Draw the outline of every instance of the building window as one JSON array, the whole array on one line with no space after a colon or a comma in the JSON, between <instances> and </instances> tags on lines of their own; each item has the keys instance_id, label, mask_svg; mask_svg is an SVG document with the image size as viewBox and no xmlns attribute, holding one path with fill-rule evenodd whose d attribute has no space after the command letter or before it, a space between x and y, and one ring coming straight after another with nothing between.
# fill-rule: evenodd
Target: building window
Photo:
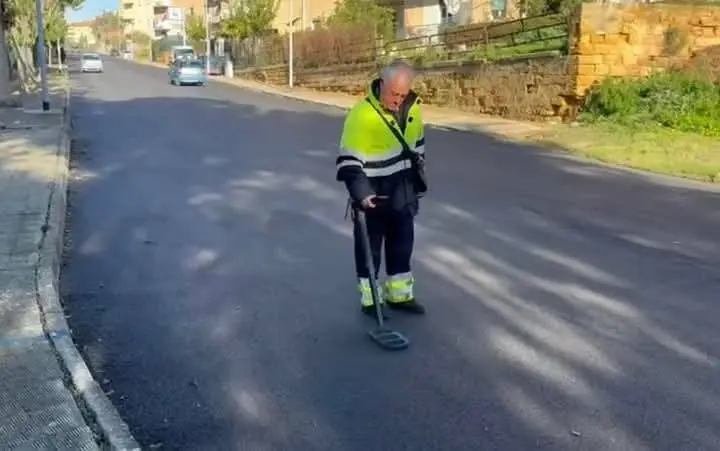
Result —
<instances>
[{"instance_id":1,"label":"building window","mask_svg":"<svg viewBox=\"0 0 720 451\"><path fill-rule=\"evenodd\" d=\"M496 19L502 19L506 17L507 4L507 0L491 0L491 18L495 20Z\"/></svg>"}]
</instances>

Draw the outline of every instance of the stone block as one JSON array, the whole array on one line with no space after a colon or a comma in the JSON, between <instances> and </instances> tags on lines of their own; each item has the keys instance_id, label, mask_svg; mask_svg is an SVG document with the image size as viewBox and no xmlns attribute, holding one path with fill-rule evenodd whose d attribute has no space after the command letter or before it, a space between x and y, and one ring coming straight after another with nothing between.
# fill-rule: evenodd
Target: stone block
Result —
<instances>
[{"instance_id":1,"label":"stone block","mask_svg":"<svg viewBox=\"0 0 720 451\"><path fill-rule=\"evenodd\" d=\"M594 44L592 53L598 55L610 55L616 53L617 50L615 46L607 44Z\"/></svg>"},{"instance_id":2,"label":"stone block","mask_svg":"<svg viewBox=\"0 0 720 451\"><path fill-rule=\"evenodd\" d=\"M609 66L609 75L614 76L624 76L628 74L628 67L621 65L612 65L614 66Z\"/></svg>"},{"instance_id":3,"label":"stone block","mask_svg":"<svg viewBox=\"0 0 720 451\"><path fill-rule=\"evenodd\" d=\"M593 44L602 44L606 42L606 34L602 33L595 32L590 35L590 43Z\"/></svg>"},{"instance_id":4,"label":"stone block","mask_svg":"<svg viewBox=\"0 0 720 451\"><path fill-rule=\"evenodd\" d=\"M607 54L602 56L602 64L613 65L621 64L622 56L620 53L616 53L612 54Z\"/></svg>"},{"instance_id":5,"label":"stone block","mask_svg":"<svg viewBox=\"0 0 720 451\"><path fill-rule=\"evenodd\" d=\"M596 55L590 54L592 55L580 55L574 58L576 64L599 64L603 63L603 55Z\"/></svg>"},{"instance_id":6,"label":"stone block","mask_svg":"<svg viewBox=\"0 0 720 451\"><path fill-rule=\"evenodd\" d=\"M577 67L577 74L580 75L587 75L594 74L595 72L595 65L591 64L579 64Z\"/></svg>"},{"instance_id":7,"label":"stone block","mask_svg":"<svg viewBox=\"0 0 720 451\"><path fill-rule=\"evenodd\" d=\"M605 64L597 64L599 65L595 65L595 73L599 75L608 75L610 72L610 67L612 66Z\"/></svg>"},{"instance_id":8,"label":"stone block","mask_svg":"<svg viewBox=\"0 0 720 451\"><path fill-rule=\"evenodd\" d=\"M593 75L582 75L577 77L577 80L575 86L575 93L579 95L585 95L587 89L593 85L600 77Z\"/></svg>"}]
</instances>

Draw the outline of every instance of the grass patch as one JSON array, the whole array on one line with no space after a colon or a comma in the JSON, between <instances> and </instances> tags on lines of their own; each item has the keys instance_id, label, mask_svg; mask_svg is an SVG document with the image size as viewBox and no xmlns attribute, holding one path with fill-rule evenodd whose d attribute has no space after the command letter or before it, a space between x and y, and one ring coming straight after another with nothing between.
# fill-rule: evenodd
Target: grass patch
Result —
<instances>
[{"instance_id":1,"label":"grass patch","mask_svg":"<svg viewBox=\"0 0 720 451\"><path fill-rule=\"evenodd\" d=\"M630 127L611 123L580 124L573 127L564 125L551 128L534 137L534 140L549 147L565 149L572 153L603 162L651 172L687 178L707 182L720 183L720 154L717 137L705 136L694 133L675 130L659 126Z\"/></svg>"}]
</instances>

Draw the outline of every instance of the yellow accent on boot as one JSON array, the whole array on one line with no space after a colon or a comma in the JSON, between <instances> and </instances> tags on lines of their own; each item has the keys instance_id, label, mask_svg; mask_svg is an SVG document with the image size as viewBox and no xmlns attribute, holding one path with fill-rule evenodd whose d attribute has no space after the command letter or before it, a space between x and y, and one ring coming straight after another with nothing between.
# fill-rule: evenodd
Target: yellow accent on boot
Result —
<instances>
[{"instance_id":1,"label":"yellow accent on boot","mask_svg":"<svg viewBox=\"0 0 720 451\"><path fill-rule=\"evenodd\" d=\"M387 294L387 299L389 303L401 303L410 301L414 299L413 291L414 285L414 279L411 273L404 273L391 276L385 285L385 290Z\"/></svg>"}]
</instances>

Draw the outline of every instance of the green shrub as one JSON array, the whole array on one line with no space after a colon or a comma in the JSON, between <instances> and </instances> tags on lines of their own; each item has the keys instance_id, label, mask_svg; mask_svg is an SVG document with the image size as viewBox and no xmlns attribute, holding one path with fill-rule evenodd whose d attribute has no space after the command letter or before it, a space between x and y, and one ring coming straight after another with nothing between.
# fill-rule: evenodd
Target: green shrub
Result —
<instances>
[{"instance_id":1,"label":"green shrub","mask_svg":"<svg viewBox=\"0 0 720 451\"><path fill-rule=\"evenodd\" d=\"M674 70L666 72L653 74L644 79L607 79L591 89L586 99L581 118L586 121L606 120L626 125L659 125L678 130L699 133L710 136L720 136L720 86L701 74Z\"/></svg>"}]
</instances>

